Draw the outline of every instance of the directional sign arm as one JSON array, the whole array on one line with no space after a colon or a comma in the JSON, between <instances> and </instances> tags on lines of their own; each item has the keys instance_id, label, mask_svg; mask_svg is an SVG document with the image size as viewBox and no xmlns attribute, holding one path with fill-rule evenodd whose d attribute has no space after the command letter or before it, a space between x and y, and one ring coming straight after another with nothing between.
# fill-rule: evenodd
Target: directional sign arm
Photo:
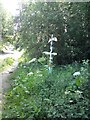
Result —
<instances>
[{"instance_id":1,"label":"directional sign arm","mask_svg":"<svg viewBox=\"0 0 90 120\"><path fill-rule=\"evenodd\" d=\"M54 53L47 52L43 52L44 54L49 55L51 54L55 56L56 55L58 54L56 53L52 52Z\"/></svg>"},{"instance_id":2,"label":"directional sign arm","mask_svg":"<svg viewBox=\"0 0 90 120\"><path fill-rule=\"evenodd\" d=\"M53 41L57 42L57 38L55 37L50 39L49 39L48 43L52 41Z\"/></svg>"}]
</instances>

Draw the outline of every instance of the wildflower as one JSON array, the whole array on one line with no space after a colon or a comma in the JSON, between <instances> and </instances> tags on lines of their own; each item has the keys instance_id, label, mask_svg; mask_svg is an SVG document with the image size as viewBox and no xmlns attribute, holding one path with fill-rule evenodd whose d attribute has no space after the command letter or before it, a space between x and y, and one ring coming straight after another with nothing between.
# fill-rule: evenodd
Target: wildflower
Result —
<instances>
[{"instance_id":1,"label":"wildflower","mask_svg":"<svg viewBox=\"0 0 90 120\"><path fill-rule=\"evenodd\" d=\"M42 77L44 75L40 74L38 76Z\"/></svg>"},{"instance_id":2,"label":"wildflower","mask_svg":"<svg viewBox=\"0 0 90 120\"><path fill-rule=\"evenodd\" d=\"M26 68L25 64L23 67L24 68Z\"/></svg>"},{"instance_id":3,"label":"wildflower","mask_svg":"<svg viewBox=\"0 0 90 120\"><path fill-rule=\"evenodd\" d=\"M76 72L72 75L75 76L79 76L81 73L79 71L77 72Z\"/></svg>"},{"instance_id":4,"label":"wildflower","mask_svg":"<svg viewBox=\"0 0 90 120\"><path fill-rule=\"evenodd\" d=\"M65 91L65 94L69 94L71 92L69 91Z\"/></svg>"},{"instance_id":5,"label":"wildflower","mask_svg":"<svg viewBox=\"0 0 90 120\"><path fill-rule=\"evenodd\" d=\"M28 62L30 63L37 61L36 60L36 58L33 58L33 59Z\"/></svg>"},{"instance_id":6,"label":"wildflower","mask_svg":"<svg viewBox=\"0 0 90 120\"><path fill-rule=\"evenodd\" d=\"M34 74L35 73L31 72L27 74L29 76Z\"/></svg>"},{"instance_id":7,"label":"wildflower","mask_svg":"<svg viewBox=\"0 0 90 120\"><path fill-rule=\"evenodd\" d=\"M41 72L42 71L37 70L36 74L37 72L37 74Z\"/></svg>"}]
</instances>

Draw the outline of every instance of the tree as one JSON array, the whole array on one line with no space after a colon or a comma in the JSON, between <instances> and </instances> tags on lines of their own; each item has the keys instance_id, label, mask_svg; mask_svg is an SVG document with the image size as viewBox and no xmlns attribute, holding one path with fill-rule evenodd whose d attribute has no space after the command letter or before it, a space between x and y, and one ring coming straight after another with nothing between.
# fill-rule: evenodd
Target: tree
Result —
<instances>
[{"instance_id":1,"label":"tree","mask_svg":"<svg viewBox=\"0 0 90 120\"><path fill-rule=\"evenodd\" d=\"M19 31L20 38L19 41L20 45L25 48L30 57L37 57L37 58L41 56L43 51L45 50L49 51L48 42L49 39L52 33L53 34L58 38L58 41L56 45L55 43L56 52L58 53L57 58L55 62L58 64L62 64L70 63L76 61L80 61L83 59L87 59L90 52L88 48L90 47L90 44L88 44L89 40L89 34L87 24L90 22L86 19L86 15L88 18L87 10L90 8L86 6L88 3L64 3L50 2L46 2L42 3L38 2L36 3L30 3L29 5L25 5L22 10L20 18L21 20L21 25Z\"/></svg>"},{"instance_id":2,"label":"tree","mask_svg":"<svg viewBox=\"0 0 90 120\"><path fill-rule=\"evenodd\" d=\"M13 29L14 27L13 24L14 26L13 22L13 18L7 11L6 12L2 6L2 4L0 4L0 34L2 38L3 42L12 42L13 34Z\"/></svg>"}]
</instances>

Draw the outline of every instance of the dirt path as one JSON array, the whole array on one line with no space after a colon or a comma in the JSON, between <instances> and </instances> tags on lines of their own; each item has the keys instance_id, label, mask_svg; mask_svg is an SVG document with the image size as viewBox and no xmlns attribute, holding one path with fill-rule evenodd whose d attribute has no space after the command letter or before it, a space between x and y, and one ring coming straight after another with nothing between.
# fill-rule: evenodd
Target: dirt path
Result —
<instances>
[{"instance_id":1,"label":"dirt path","mask_svg":"<svg viewBox=\"0 0 90 120\"><path fill-rule=\"evenodd\" d=\"M11 73L17 68L18 64L18 58L23 54L19 52L15 52L12 54L0 55L0 57L4 58L11 57L15 59L14 63L8 68L2 72L0 74L0 120L1 120L2 114L2 107L3 101L4 91L9 87L9 83L8 79L9 79Z\"/></svg>"}]
</instances>

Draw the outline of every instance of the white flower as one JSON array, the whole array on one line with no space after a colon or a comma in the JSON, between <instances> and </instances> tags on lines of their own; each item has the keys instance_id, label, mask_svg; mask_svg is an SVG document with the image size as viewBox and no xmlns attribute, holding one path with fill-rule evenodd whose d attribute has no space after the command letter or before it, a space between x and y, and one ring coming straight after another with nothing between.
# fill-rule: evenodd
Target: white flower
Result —
<instances>
[{"instance_id":1,"label":"white flower","mask_svg":"<svg viewBox=\"0 0 90 120\"><path fill-rule=\"evenodd\" d=\"M35 73L31 72L27 74L29 76L34 74Z\"/></svg>"},{"instance_id":2,"label":"white flower","mask_svg":"<svg viewBox=\"0 0 90 120\"><path fill-rule=\"evenodd\" d=\"M26 68L25 64L23 67Z\"/></svg>"},{"instance_id":3,"label":"white flower","mask_svg":"<svg viewBox=\"0 0 90 120\"><path fill-rule=\"evenodd\" d=\"M71 92L69 91L65 91L65 94L69 94Z\"/></svg>"},{"instance_id":4,"label":"white flower","mask_svg":"<svg viewBox=\"0 0 90 120\"><path fill-rule=\"evenodd\" d=\"M33 59L28 62L30 63L37 61L36 60L36 58L33 58Z\"/></svg>"},{"instance_id":5,"label":"white flower","mask_svg":"<svg viewBox=\"0 0 90 120\"><path fill-rule=\"evenodd\" d=\"M42 77L44 75L40 74L38 76Z\"/></svg>"},{"instance_id":6,"label":"white flower","mask_svg":"<svg viewBox=\"0 0 90 120\"><path fill-rule=\"evenodd\" d=\"M81 73L79 71L77 72L76 72L72 75L75 76L79 76Z\"/></svg>"}]
</instances>

